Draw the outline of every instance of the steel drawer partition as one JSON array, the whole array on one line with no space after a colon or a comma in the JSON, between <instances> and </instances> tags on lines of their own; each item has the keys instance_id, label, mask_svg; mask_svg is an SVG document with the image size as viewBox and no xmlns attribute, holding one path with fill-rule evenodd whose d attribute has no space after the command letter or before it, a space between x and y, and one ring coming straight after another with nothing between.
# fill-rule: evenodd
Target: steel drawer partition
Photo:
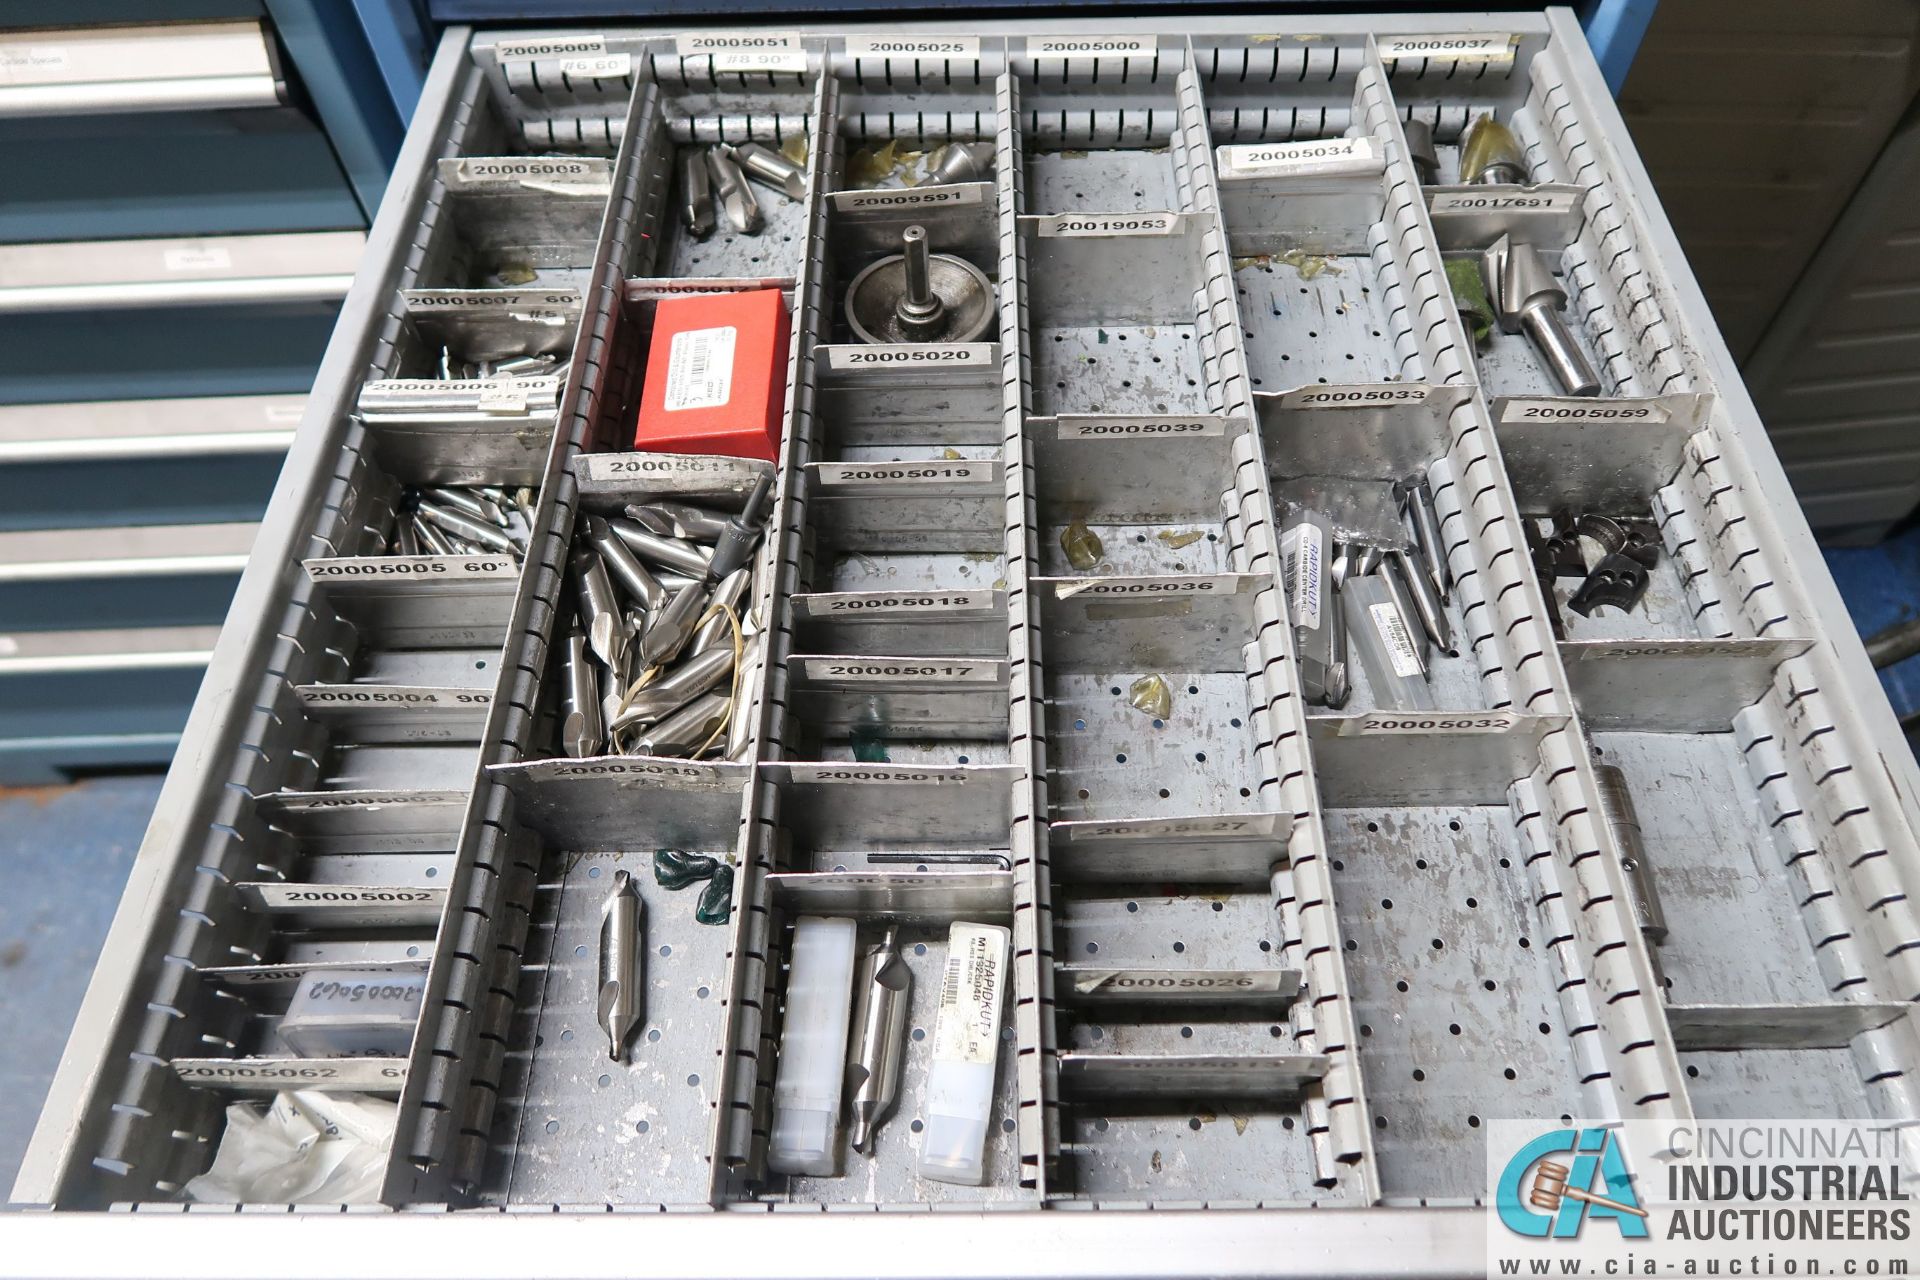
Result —
<instances>
[{"instance_id":1,"label":"steel drawer partition","mask_svg":"<svg viewBox=\"0 0 1920 1280\"><path fill-rule=\"evenodd\" d=\"M1637 760L1655 760L1705 778L1712 754L1743 761L1756 789L1757 812L1745 815L1752 831L1770 829L1778 863L1756 861L1777 911L1798 906L1819 972L1802 991L1827 990L1808 1013L1831 1024L1809 1026L1799 1057L1756 1039L1743 1024L1793 1018L1732 1008L1672 1009L1676 1041L1725 1050L1711 1059L1688 1053L1689 1090L1702 1114L1723 1115L1761 1095L1786 1114L1862 1114L1912 1120L1917 1049L1910 1020L1878 1021L1873 1008L1913 999L1916 924L1909 904L1915 869L1891 829L1909 829L1911 801L1864 745L1884 707L1864 704L1859 714L1837 715L1834 689L1858 689L1858 661L1846 637L1820 639L1798 657L1800 638L1823 635L1808 595L1826 593L1827 583L1805 579L1795 562L1809 547L1800 518L1753 501L1755 463L1747 444L1763 439L1716 334L1702 326L1692 282L1669 274L1671 234L1655 212L1617 197L1611 183L1646 180L1636 163L1619 154L1594 131L1599 121L1618 128L1611 106L1598 105L1551 47L1537 58L1543 83L1536 93L1549 162L1587 188L1599 237L1615 254L1608 270L1632 327L1635 366L1663 373L1675 352L1693 356L1670 385L1712 393L1703 428L1689 437L1674 483L1660 491L1656 505L1666 539L1686 565L1688 594L1700 626L1699 656L1721 649L1749 672L1773 673L1766 695L1734 717L1730 734L1692 735L1655 732L1619 738L1630 778ZM1830 1072L1845 1070L1849 1048L1855 1078L1844 1088L1815 1093L1801 1087L1812 1054L1827 1053ZM1777 466L1763 445L1755 446L1769 473Z\"/></svg>"},{"instance_id":2,"label":"steel drawer partition","mask_svg":"<svg viewBox=\"0 0 1920 1280\"><path fill-rule=\"evenodd\" d=\"M1630 908L1624 870L1612 830L1602 821L1589 744L1574 712L1574 701L1548 625L1547 601L1531 568L1512 482L1481 395L1456 410L1453 484L1435 496L1448 513L1442 526L1499 535L1486 566L1498 586L1483 590L1489 614L1513 641L1512 705L1536 717L1546 731L1508 800L1535 907L1534 932L1545 934L1574 1074L1569 1082L1592 1113L1640 1118L1684 1118L1690 1115L1657 997L1659 987ZM1451 65L1420 62L1415 76L1399 63L1384 68L1374 113L1400 168L1394 196L1402 223L1437 262L1447 245L1420 197L1396 106L1404 82L1416 99L1423 91L1421 77L1433 77L1444 104ZM1477 386L1489 366L1472 367L1470 338L1453 306L1442 306L1437 282L1428 288L1436 345L1445 345L1450 379ZM1498 66L1468 82L1467 94L1480 94L1485 81L1501 78ZM1532 40L1522 37L1513 42L1515 65L1523 65Z\"/></svg>"},{"instance_id":3,"label":"steel drawer partition","mask_svg":"<svg viewBox=\"0 0 1920 1280\"><path fill-rule=\"evenodd\" d=\"M1161 1235L1196 1240L1212 1210L1342 1207L1376 1239L1403 1226L1441 1243L1419 1268L1464 1271L1479 1210L1408 1207L1483 1193L1459 1154L1482 1115L1689 1116L1763 1101L1788 1113L1912 1117L1911 818L1850 690L1858 656L1824 640L1801 532L1755 498L1777 483L1726 360L1631 159L1600 136L1619 127L1561 15L1473 22L1518 36L1485 68L1381 59L1375 38L1465 19L1323 19L1301 40L1257 40L1214 18L1175 38L1142 21L1064 58L1041 21L957 55L857 53L839 28L801 38L807 72L715 74L660 32L606 32L591 76L556 75L569 35L451 37L423 119L465 149L618 151L561 426L544 457L539 549L516 580L476 787L414 798L381 839L450 841L458 878L407 1076L384 1202L529 1208L487 1222L530 1239L567 1206L732 1208L762 1270L812 1229L882 1234L910 1201L987 1214L997 1250L1037 1211L1150 1207ZM564 623L563 555L579 513L627 493L616 478L653 303L692 276L706 289L779 284L796 308L775 515L763 547L765 628L740 762L637 761L636 780L551 788L553 630ZM928 1190L909 1173L920 1066L874 1167L835 1181L764 1174L785 982L782 918L806 909L907 922L923 1023L948 918L1011 921L1016 943L986 1188ZM1305 706L1275 551L1304 431L1411 437L1388 469L1421 465L1436 487L1468 657L1440 683L1451 708L1406 732L1364 698L1338 715ZM910 110L912 142L992 137L992 218L942 226L996 281L998 348L982 370L882 379L836 366L838 295L866 248L841 202L854 149L887 141ZM1604 407L1657 406L1664 431L1628 435L1545 399L1523 339L1476 366L1438 267L1484 229L1416 185L1400 121L1437 122L1444 161L1474 111L1510 117L1537 172L1576 188L1585 222L1553 221L1576 284L1580 338L1607 368ZM692 846L739 860L730 927L691 935L686 897L649 900L664 1017L658 1086L595 1063L585 990L604 853L630 859L677 812ZM1563 481L1517 404L1553 408L1551 441L1632 459L1670 563L1646 609L1553 627L1524 532ZM220 1096L105 1079L98 1064L132 1042L99 1011L158 991L129 981L132 913L81 1037L96 1082L67 1078L46 1125L78 1155L38 1153L40 1198L94 1207L122 1180L85 1170L106 1128L143 1166L170 1144L181 1175L208 1155ZM745 133L808 138L808 199L775 209L779 240L690 242L668 223L678 147ZM319 770L294 686L352 653L321 597L287 584L269 603L284 638L248 739L266 752L231 769L237 726L190 739L197 770L265 794ZM1283 240L1312 218L1271 216L1215 150L1345 135L1374 140L1381 172L1331 223L1342 243ZM831 556L940 523L881 524L912 509L963 512L977 561L891 552L895 566L957 589L961 614L839 623L826 607L859 573ZM849 667L931 658L984 674L938 690L968 727L886 735L894 761L856 760L848 690L804 665L823 657ZM400 470L333 395L326 456L298 453L331 487L304 551L351 558L381 537ZM1739 919L1789 942L1768 984L1713 942L1700 877L1751 841L1760 882ZM1595 767L1623 766L1670 897L1669 941L1643 940ZM314 407L340 382L416 369L417 335L404 311L363 298ZM284 796L263 809L202 806L275 867L341 836ZM1103 983L1245 971L1256 983L1215 1011L1101 1004ZM394 245L425 211L421 241L381 273L383 295L437 262L438 188L423 180L375 242ZM283 972L352 959L417 966L421 957L279 951L259 919L235 917L221 933ZM1286 393L1340 385L1350 362L1358 389L1415 391L1413 427ZM1215 591L1176 620L1139 616L1132 586L1209 580ZM1175 710L1156 718L1122 704L1140 662L1168 676ZM879 851L991 857L989 871L865 864ZM1234 259L1333 246L1339 277ZM164 909L214 905L178 848ZM1080 569L1060 539L1081 519L1102 537L1108 568ZM932 474L890 476L849 521L850 488L901 460ZM1231 883L1157 885L1175 862ZM1196 423L1195 439L1155 440L1142 424ZM1114 891L1145 857L1153 892ZM409 163L424 171L437 147L416 132ZM916 1224L931 1249L953 1215Z\"/></svg>"},{"instance_id":4,"label":"steel drawer partition","mask_svg":"<svg viewBox=\"0 0 1920 1280\"><path fill-rule=\"evenodd\" d=\"M120 1196L145 1193L167 1171L145 1169L125 1156L140 1140L141 1107L113 1114L118 1101L138 1089L165 1094L164 1067L135 1046L164 1030L163 1015L141 1017L166 969L162 955L171 949L164 918L148 911L156 899L186 903L209 823L229 823L243 802L245 788L209 787L207 777L228 778L245 743L256 742L271 717L240 702L275 670L284 670L297 648L283 633L299 626L294 563L310 544L310 524L321 512L335 456L348 432L345 415L353 372L362 365L404 257L405 234L430 186L425 164L439 146L446 115L428 113L407 146L414 177L402 177L380 222L383 245L392 246L365 267L343 311L345 321L322 367L323 392L313 397L233 610L236 625L224 632L213 653L213 668L233 674L229 683L203 686L129 891L76 1024L68 1058L86 1065L56 1081L14 1191L17 1200L98 1206ZM449 56L435 78L436 101L451 111L459 64ZM149 1122L201 1137L180 1115L161 1117L148 1110ZM176 968L166 980L176 990L193 974ZM450 51L464 43L457 31L444 42ZM102 1168L98 1158L122 1163Z\"/></svg>"}]
</instances>

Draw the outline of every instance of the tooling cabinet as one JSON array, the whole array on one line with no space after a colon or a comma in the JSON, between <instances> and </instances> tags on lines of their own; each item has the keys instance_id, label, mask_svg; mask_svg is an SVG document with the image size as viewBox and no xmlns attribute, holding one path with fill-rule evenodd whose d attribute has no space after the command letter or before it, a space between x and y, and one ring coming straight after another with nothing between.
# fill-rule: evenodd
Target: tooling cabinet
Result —
<instances>
[{"instance_id":1,"label":"tooling cabinet","mask_svg":"<svg viewBox=\"0 0 1920 1280\"><path fill-rule=\"evenodd\" d=\"M1576 26L1553 12L1503 15L1087 24L1012 23L988 37L837 27L790 33L449 33L19 1184L16 1201L150 1222L209 1161L228 1101L303 1080L399 1100L381 1205L523 1212L407 1215L410 1230L542 1233L556 1212L723 1209L634 1220L629 1258L777 1274L812 1246L895 1249L897 1216L799 1210L938 1210L876 1269L945 1269L962 1236L1012 1266L1043 1210L1057 1269L1217 1270L1220 1221L1270 1270L1463 1273L1478 1268L1486 1119L1732 1115L1916 1118L1914 771ZM629 451L654 309L675 293L781 289L793 320L772 513L748 589L745 679L719 760L563 755L556 707L568 546L584 516L663 496L736 507L768 463ZM1451 644L1431 654L1432 712L1399 714L1360 672L1339 709L1306 701L1279 542L1292 504L1412 474L1428 478L1451 580ZM793 920L804 914L895 924L915 983L900 1113L839 1178L770 1172L767 1151ZM949 924L1005 924L1014 940L982 1186L925 1182L913 1173ZM452 324L434 298L506 287L550 291L544 332L564 371L506 414L391 413ZM1558 398L1526 340L1500 332L1478 356L1444 270L1500 233L1540 248L1568 291L1567 328L1601 375L1598 398ZM841 303L848 282L914 223L985 276L996 314L978 342L860 344ZM425 973L424 1009L406 1056L330 1063L265 1056L293 974L330 965ZM396 575L376 567L401 485L455 482L536 487L533 541L524 558ZM761 190L765 230L693 238L678 217L685 149L751 139L804 161L803 198ZM1580 615L1535 538L1570 508L1650 521L1653 565L1638 605ZM593 1002L601 900L617 869L642 882L648 987L631 1063L609 1063ZM1491 112L1523 143L1535 194L1450 185L1464 127ZM645 872L660 847L709 853L736 868L731 919L706 926ZM874 154L987 143L986 180L914 187ZM1340 141L1377 163L1303 184L1261 148ZM394 886L377 913L301 909L289 885ZM567 179L487 180L490 159L581 159ZM383 685L440 691L423 712L348 697ZM1631 793L1640 845L1603 819L1603 786ZM1208 994L1115 1000L1115 972ZM1407 125L1431 129L1442 181L1419 184ZM334 1248L364 1249L362 1213L329 1222ZM1140 708L1134 682L1158 676L1171 700ZM202 1205L187 1220L216 1235L236 1220Z\"/></svg>"}]
</instances>

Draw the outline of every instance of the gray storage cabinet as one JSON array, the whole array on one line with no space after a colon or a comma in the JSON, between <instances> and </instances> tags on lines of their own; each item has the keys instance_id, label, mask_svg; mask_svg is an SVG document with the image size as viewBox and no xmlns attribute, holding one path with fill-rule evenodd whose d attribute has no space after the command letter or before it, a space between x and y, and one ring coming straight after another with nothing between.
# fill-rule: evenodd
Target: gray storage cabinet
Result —
<instances>
[{"instance_id":1,"label":"gray storage cabinet","mask_svg":"<svg viewBox=\"0 0 1920 1280\"><path fill-rule=\"evenodd\" d=\"M1914 765L1571 14L1007 22L983 36L835 25L711 37L653 29L447 34L18 1184L16 1235L138 1264L163 1242L236 1272L289 1247L342 1271L489 1265L736 1275L817 1272L1479 1274L1485 1118L1916 1117L1909 1003L1920 991ZM674 291L782 288L794 317L773 524L759 551L740 748L727 759L556 758L555 636L571 616L566 550L582 515L664 492L737 503L753 468L626 451L655 304ZM930 1047L910 1037L900 1112L842 1178L771 1174L765 1159L792 919L809 912L897 923L917 985L910 1025L929 1031L951 921L1006 924L1014 939L984 1186L925 1182L912 1172ZM1303 697L1277 544L1305 476L1385 481L1417 470L1431 481L1452 576L1453 653L1432 656L1432 713L1396 714L1361 679L1338 711ZM489 257L540 239L540 287L579 309L556 413L408 427L357 413L364 383L426 374L434 358L417 289L480 289ZM399 1101L383 1205L479 1212L264 1215L177 1207L237 1098L291 1086L369 1090ZM940 353L850 343L840 296L908 220L855 197L854 152L892 140L918 151L959 139L992 144L994 173L948 205L912 195L905 209L991 280L997 318L983 341ZM1503 334L1477 359L1442 266L1502 231L1541 248L1570 293L1566 319L1602 381L1599 399L1559 399L1524 339ZM536 537L523 565L393 586L377 568L401 486L429 480L538 485ZM294 974L331 965L426 974L423 1014L406 1056L302 1062L268 1050ZM1581 617L1535 569L1527 529L1566 507L1645 514L1660 550L1640 605ZM751 138L805 157L806 197L763 195L768 230L693 240L679 224L676 161L689 146ZM649 989L632 1065L609 1063L593 1010L600 902L616 868L643 881ZM1448 175L1465 125L1487 111L1510 123L1547 198L1514 211L1422 190L1405 125L1429 125ZM462 158L560 154L610 159L592 195L466 186ZM655 848L725 857L738 867L731 921L706 927L647 873ZM1220 149L1348 137L1380 163L1321 183L1221 161ZM400 682L483 694L398 734L388 713L315 699L316 687ZM1254 994L1213 1004L1103 1003L1097 969L1250 982ZM414 905L376 930L350 912L286 911L286 884L364 884L375 874ZM1666 929L1649 938L1600 786L1625 776ZM1167 682L1172 711L1143 714L1124 695L1142 675ZM1079 569L1061 539L1083 522L1105 557ZM874 612L845 620L829 605L852 591Z\"/></svg>"}]
</instances>

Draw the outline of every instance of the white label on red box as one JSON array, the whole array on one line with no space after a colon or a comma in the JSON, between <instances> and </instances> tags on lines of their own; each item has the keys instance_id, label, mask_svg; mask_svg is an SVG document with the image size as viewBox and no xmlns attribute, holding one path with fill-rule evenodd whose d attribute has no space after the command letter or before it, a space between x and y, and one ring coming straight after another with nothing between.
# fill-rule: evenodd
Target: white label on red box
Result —
<instances>
[{"instance_id":1,"label":"white label on red box","mask_svg":"<svg viewBox=\"0 0 1920 1280\"><path fill-rule=\"evenodd\" d=\"M663 409L668 412L724 406L730 398L737 330L733 325L677 332L671 340Z\"/></svg>"}]
</instances>

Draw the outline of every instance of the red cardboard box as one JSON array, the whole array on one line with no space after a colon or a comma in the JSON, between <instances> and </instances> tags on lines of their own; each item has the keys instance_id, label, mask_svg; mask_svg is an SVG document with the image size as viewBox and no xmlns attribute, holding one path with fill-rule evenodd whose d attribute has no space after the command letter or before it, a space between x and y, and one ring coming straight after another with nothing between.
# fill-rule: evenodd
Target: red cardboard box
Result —
<instances>
[{"instance_id":1,"label":"red cardboard box","mask_svg":"<svg viewBox=\"0 0 1920 1280\"><path fill-rule=\"evenodd\" d=\"M670 298L658 301L634 439L635 450L737 456L777 461L786 386L790 319L780 291L776 289Z\"/></svg>"}]
</instances>

